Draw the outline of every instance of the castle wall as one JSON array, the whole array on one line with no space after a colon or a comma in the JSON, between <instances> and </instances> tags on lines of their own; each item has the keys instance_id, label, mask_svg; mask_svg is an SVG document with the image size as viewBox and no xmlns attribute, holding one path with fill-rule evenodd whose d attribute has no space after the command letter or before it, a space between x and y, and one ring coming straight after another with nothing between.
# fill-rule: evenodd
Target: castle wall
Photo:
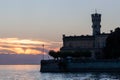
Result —
<instances>
[{"instance_id":1,"label":"castle wall","mask_svg":"<svg viewBox=\"0 0 120 80\"><path fill-rule=\"evenodd\" d=\"M104 48L106 45L106 40L108 36L108 34L104 35L101 34L101 35L96 36L95 39L95 48Z\"/></svg>"},{"instance_id":2,"label":"castle wall","mask_svg":"<svg viewBox=\"0 0 120 80\"><path fill-rule=\"evenodd\" d=\"M93 45L94 41L92 40L81 40L77 41L71 40L73 41L68 41L64 42L64 47L79 48L93 48L95 46Z\"/></svg>"}]
</instances>

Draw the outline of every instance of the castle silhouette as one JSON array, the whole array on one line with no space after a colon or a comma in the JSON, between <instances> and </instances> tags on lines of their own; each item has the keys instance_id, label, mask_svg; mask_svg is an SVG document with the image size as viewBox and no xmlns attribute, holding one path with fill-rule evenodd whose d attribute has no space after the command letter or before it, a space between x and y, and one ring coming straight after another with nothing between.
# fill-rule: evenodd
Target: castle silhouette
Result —
<instances>
[{"instance_id":1,"label":"castle silhouette","mask_svg":"<svg viewBox=\"0 0 120 80\"><path fill-rule=\"evenodd\" d=\"M97 12L93 14L91 14L92 22L92 35L83 36L85 35L77 36L69 36L63 35L63 47L61 47L60 51L66 51L70 52L69 51L73 52L78 51L88 51L92 53L92 58L94 58L94 59L103 55L101 54L103 53L102 50L106 45L106 40L108 36L110 33L101 33L101 23L100 25L101 21L101 14L98 14Z\"/></svg>"}]
</instances>

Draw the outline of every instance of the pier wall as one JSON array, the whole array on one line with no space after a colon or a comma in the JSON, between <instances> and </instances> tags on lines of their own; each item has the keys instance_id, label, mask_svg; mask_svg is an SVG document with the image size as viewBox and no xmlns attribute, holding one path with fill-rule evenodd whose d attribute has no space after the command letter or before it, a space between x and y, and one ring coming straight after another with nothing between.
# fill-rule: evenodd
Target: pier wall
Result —
<instances>
[{"instance_id":1,"label":"pier wall","mask_svg":"<svg viewBox=\"0 0 120 80\"><path fill-rule=\"evenodd\" d=\"M84 60L82 61L45 61L41 62L41 72L86 72L84 71L90 72L88 71L92 72L90 71L94 72L99 71L100 73L100 71L104 72L103 71L105 72L110 71L119 72L120 70L120 59L119 61L117 60Z\"/></svg>"},{"instance_id":2,"label":"pier wall","mask_svg":"<svg viewBox=\"0 0 120 80\"><path fill-rule=\"evenodd\" d=\"M43 60L41 62L41 67L40 71L43 72L60 72L58 63L56 61L48 60L50 61L45 60L47 61Z\"/></svg>"}]
</instances>

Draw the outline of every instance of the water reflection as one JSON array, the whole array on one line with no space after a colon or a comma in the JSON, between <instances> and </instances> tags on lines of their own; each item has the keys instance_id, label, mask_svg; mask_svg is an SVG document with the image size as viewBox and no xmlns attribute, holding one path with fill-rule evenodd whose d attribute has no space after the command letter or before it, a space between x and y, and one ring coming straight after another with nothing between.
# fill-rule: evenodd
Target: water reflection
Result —
<instances>
[{"instance_id":1,"label":"water reflection","mask_svg":"<svg viewBox=\"0 0 120 80\"><path fill-rule=\"evenodd\" d=\"M116 73L41 73L41 79L44 80L48 80L46 79L53 80L120 80L120 74Z\"/></svg>"},{"instance_id":2,"label":"water reflection","mask_svg":"<svg viewBox=\"0 0 120 80\"><path fill-rule=\"evenodd\" d=\"M0 65L0 72L1 70L8 71L6 70L17 71L25 71L23 70L28 71L32 71L30 70L35 71L39 69L39 65Z\"/></svg>"},{"instance_id":3,"label":"water reflection","mask_svg":"<svg viewBox=\"0 0 120 80\"><path fill-rule=\"evenodd\" d=\"M0 80L120 80L120 73L43 73L39 72L40 68L40 66L38 65L0 65Z\"/></svg>"}]
</instances>

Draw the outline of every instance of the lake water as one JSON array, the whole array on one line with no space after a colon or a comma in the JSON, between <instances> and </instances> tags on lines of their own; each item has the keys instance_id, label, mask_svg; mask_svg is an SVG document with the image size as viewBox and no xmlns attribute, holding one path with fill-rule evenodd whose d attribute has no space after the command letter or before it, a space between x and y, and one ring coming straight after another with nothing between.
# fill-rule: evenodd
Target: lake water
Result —
<instances>
[{"instance_id":1,"label":"lake water","mask_svg":"<svg viewBox=\"0 0 120 80\"><path fill-rule=\"evenodd\" d=\"M91 73L93 72L89 73L43 73L39 72L40 68L40 66L38 65L0 65L0 80L120 80L120 74L118 73Z\"/></svg>"}]
</instances>

